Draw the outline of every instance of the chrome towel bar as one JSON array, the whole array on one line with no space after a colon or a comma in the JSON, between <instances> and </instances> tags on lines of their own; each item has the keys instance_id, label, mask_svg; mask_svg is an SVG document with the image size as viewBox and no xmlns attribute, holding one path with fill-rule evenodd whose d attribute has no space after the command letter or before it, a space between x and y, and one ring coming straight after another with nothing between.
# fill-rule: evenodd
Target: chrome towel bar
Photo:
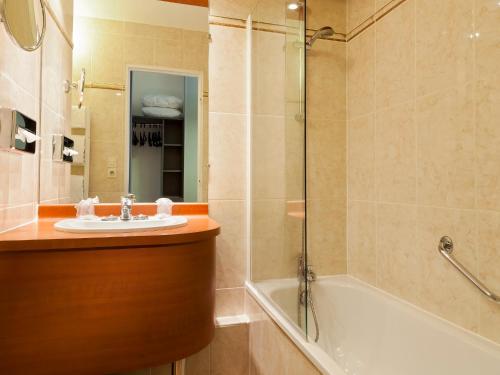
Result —
<instances>
[{"instance_id":1,"label":"chrome towel bar","mask_svg":"<svg viewBox=\"0 0 500 375\"><path fill-rule=\"evenodd\" d=\"M440 252L458 271L478 288L487 298L496 303L500 304L500 296L495 294L485 285L473 275L457 260L455 258L453 254L454 246L453 242L451 238L447 236L443 236L440 241L439 247L438 248Z\"/></svg>"}]
</instances>

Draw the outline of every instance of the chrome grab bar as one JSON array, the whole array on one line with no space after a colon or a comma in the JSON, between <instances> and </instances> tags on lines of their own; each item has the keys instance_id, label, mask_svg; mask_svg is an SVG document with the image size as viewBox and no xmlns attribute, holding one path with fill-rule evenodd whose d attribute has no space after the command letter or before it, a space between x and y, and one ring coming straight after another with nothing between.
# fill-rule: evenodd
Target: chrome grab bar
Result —
<instances>
[{"instance_id":1,"label":"chrome grab bar","mask_svg":"<svg viewBox=\"0 0 500 375\"><path fill-rule=\"evenodd\" d=\"M451 238L447 236L443 236L440 241L439 247L438 248L440 252L458 271L478 288L487 298L496 303L500 304L500 296L495 294L485 285L467 270L453 255L454 246L453 242Z\"/></svg>"}]
</instances>

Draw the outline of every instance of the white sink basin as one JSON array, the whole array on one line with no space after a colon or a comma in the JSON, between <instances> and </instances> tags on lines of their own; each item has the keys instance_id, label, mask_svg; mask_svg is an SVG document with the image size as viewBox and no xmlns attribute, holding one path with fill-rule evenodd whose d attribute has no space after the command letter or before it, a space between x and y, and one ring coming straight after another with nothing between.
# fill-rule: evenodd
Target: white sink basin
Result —
<instances>
[{"instance_id":1,"label":"white sink basin","mask_svg":"<svg viewBox=\"0 0 500 375\"><path fill-rule=\"evenodd\" d=\"M163 219L150 218L145 220L135 220L123 221L119 220L113 221L104 221L100 219L86 220L75 218L62 220L54 224L55 229L59 231L77 233L110 233L125 232L148 231L179 227L187 224L187 218L180 216L173 216Z\"/></svg>"}]
</instances>

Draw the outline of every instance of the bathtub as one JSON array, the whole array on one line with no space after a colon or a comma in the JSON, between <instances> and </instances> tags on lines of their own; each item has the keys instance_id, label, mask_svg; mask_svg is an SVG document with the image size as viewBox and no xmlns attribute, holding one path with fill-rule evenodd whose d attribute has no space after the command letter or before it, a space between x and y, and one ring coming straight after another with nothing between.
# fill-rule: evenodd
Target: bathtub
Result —
<instances>
[{"instance_id":1,"label":"bathtub","mask_svg":"<svg viewBox=\"0 0 500 375\"><path fill-rule=\"evenodd\" d=\"M318 343L312 343L313 339L308 340L293 322L300 318L297 306L297 279L271 280L248 285L248 290L266 311L304 353L324 374L339 375L500 375L500 345L485 339L349 276L342 275L320 278L312 284L313 299L318 319L320 335ZM308 314L309 338L314 337L315 330L311 312Z\"/></svg>"}]
</instances>

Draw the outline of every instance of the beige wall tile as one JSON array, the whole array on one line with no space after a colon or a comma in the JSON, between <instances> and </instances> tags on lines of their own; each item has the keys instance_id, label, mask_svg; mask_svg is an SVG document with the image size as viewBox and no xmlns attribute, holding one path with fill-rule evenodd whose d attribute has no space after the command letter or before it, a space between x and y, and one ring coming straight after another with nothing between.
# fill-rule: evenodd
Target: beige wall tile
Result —
<instances>
[{"instance_id":1,"label":"beige wall tile","mask_svg":"<svg viewBox=\"0 0 500 375\"><path fill-rule=\"evenodd\" d=\"M476 25L479 35L476 39L475 49L476 57L475 61L476 65L475 72L475 78L479 80L499 82L498 76L497 65L496 63L500 57L500 36L497 30L493 30L487 31L489 27L486 25L482 27Z\"/></svg>"},{"instance_id":2,"label":"beige wall tile","mask_svg":"<svg viewBox=\"0 0 500 375\"><path fill-rule=\"evenodd\" d=\"M216 289L216 317L224 316L228 316L239 315L244 314L244 308L245 288L242 287L238 288Z\"/></svg>"},{"instance_id":3,"label":"beige wall tile","mask_svg":"<svg viewBox=\"0 0 500 375\"><path fill-rule=\"evenodd\" d=\"M59 203L66 202L69 197L70 181L70 166L52 161L52 143L54 134L63 134L67 136L71 135L71 94L65 94L62 88L62 81L71 80L72 66L72 51L71 47L61 33L51 16L47 20L47 26L43 48L42 71L42 85L41 89L42 103L40 130L41 141L39 145L40 149L40 163L39 198L41 202ZM31 198L36 201L36 197Z\"/></svg>"},{"instance_id":4,"label":"beige wall tile","mask_svg":"<svg viewBox=\"0 0 500 375\"><path fill-rule=\"evenodd\" d=\"M271 32L257 31L253 31L253 38L252 64L253 90L257 94L252 97L253 113L257 114L274 115L284 115L285 107L285 35Z\"/></svg>"},{"instance_id":5,"label":"beige wall tile","mask_svg":"<svg viewBox=\"0 0 500 375\"><path fill-rule=\"evenodd\" d=\"M478 275L481 280L496 293L500 293L500 236L498 235L500 227L500 214L496 212L479 212L477 216L477 224L478 234L477 247ZM480 314L479 319L479 333L497 342L500 342L500 305L494 303L481 296L480 301L479 310Z\"/></svg>"},{"instance_id":6,"label":"beige wall tile","mask_svg":"<svg viewBox=\"0 0 500 375\"><path fill-rule=\"evenodd\" d=\"M330 25L337 33L346 33L346 23L347 1L341 0L307 0L307 26L311 29L318 29L326 25Z\"/></svg>"},{"instance_id":7,"label":"beige wall tile","mask_svg":"<svg viewBox=\"0 0 500 375\"><path fill-rule=\"evenodd\" d=\"M25 90L31 97L39 97L40 71L39 69L40 65L41 51L39 49L34 52L28 52L21 49L11 40L3 26L0 31L0 44L2 51L0 54L0 72L5 76L9 78L19 87Z\"/></svg>"},{"instance_id":8,"label":"beige wall tile","mask_svg":"<svg viewBox=\"0 0 500 375\"><path fill-rule=\"evenodd\" d=\"M423 95L435 92L444 88L470 81L473 77L473 61L474 39L469 37L473 30L473 1L467 0L444 0L437 2L433 0L421 0L416 2L416 52L417 96Z\"/></svg>"},{"instance_id":9,"label":"beige wall tile","mask_svg":"<svg viewBox=\"0 0 500 375\"><path fill-rule=\"evenodd\" d=\"M418 290L416 286L421 284L422 280L422 268L420 263L421 259L417 252L416 238L417 211L416 206L405 205L377 204L376 210L376 234L377 238L376 242L377 262L377 285L387 291L410 301L415 301L418 295Z\"/></svg>"},{"instance_id":10,"label":"beige wall tile","mask_svg":"<svg viewBox=\"0 0 500 375\"><path fill-rule=\"evenodd\" d=\"M500 79L497 84L493 81L480 81L476 83L476 154L477 160L476 164L477 168L476 174L477 182L477 207L480 209L489 209L500 210L500 176L498 167L500 160L500 151L498 147L500 140L500 130L498 126L498 119L500 115Z\"/></svg>"},{"instance_id":11,"label":"beige wall tile","mask_svg":"<svg viewBox=\"0 0 500 375\"><path fill-rule=\"evenodd\" d=\"M34 219L35 215L35 204L33 203L20 206L10 207L0 210L0 232L8 230L13 228L27 223Z\"/></svg>"},{"instance_id":12,"label":"beige wall tile","mask_svg":"<svg viewBox=\"0 0 500 375\"><path fill-rule=\"evenodd\" d=\"M307 197L310 199L321 199L334 201L336 206L345 206L346 198L346 178L346 122L321 119L317 119L310 117L307 122L307 143L308 148L307 153ZM289 154L287 153L287 163Z\"/></svg>"},{"instance_id":13,"label":"beige wall tile","mask_svg":"<svg viewBox=\"0 0 500 375\"><path fill-rule=\"evenodd\" d=\"M285 247L286 221L286 205L284 200L278 199L271 200L262 200L252 201L252 224L251 229L252 263L251 268L252 280L257 281L274 278L284 277L289 274L290 270L287 270L287 265L294 263L299 255L288 251Z\"/></svg>"},{"instance_id":14,"label":"beige wall tile","mask_svg":"<svg viewBox=\"0 0 500 375\"><path fill-rule=\"evenodd\" d=\"M37 93L32 94L27 92L15 82L12 78L0 71L0 106L7 108L15 108L32 119L37 119L39 115L39 103L35 96Z\"/></svg>"},{"instance_id":15,"label":"beige wall tile","mask_svg":"<svg viewBox=\"0 0 500 375\"><path fill-rule=\"evenodd\" d=\"M279 329L266 314L263 319L251 323L249 336L250 342L250 375L266 375L277 374L284 371L286 356L284 350L289 349L280 344L284 343L283 333L280 332Z\"/></svg>"},{"instance_id":16,"label":"beige wall tile","mask_svg":"<svg viewBox=\"0 0 500 375\"><path fill-rule=\"evenodd\" d=\"M90 111L90 136L92 141L108 141L113 140L116 142L125 142L125 100L124 96L117 96L115 92L110 90L88 89L86 92L86 104Z\"/></svg>"},{"instance_id":17,"label":"beige wall tile","mask_svg":"<svg viewBox=\"0 0 500 375\"><path fill-rule=\"evenodd\" d=\"M212 41L210 45L209 52L210 79L209 81L210 103L210 112L238 113L242 114L246 112L245 71L245 57L246 31L243 29L226 27L211 25L210 30Z\"/></svg>"},{"instance_id":18,"label":"beige wall tile","mask_svg":"<svg viewBox=\"0 0 500 375\"><path fill-rule=\"evenodd\" d=\"M248 324L224 327L217 329L214 340L211 345L210 372L211 375L225 375L229 374L240 375L244 375L248 374L249 368L248 342L249 338L249 329Z\"/></svg>"},{"instance_id":19,"label":"beige wall tile","mask_svg":"<svg viewBox=\"0 0 500 375\"><path fill-rule=\"evenodd\" d=\"M124 148L122 142L91 141L91 145L90 166L91 164L89 185L91 191L96 191L112 193L118 192L122 194L125 189L124 182ZM116 162L116 177L107 177L108 161L113 160Z\"/></svg>"},{"instance_id":20,"label":"beige wall tile","mask_svg":"<svg viewBox=\"0 0 500 375\"><path fill-rule=\"evenodd\" d=\"M376 216L375 203L371 202L358 202L354 201L349 203L348 244L348 270L349 274L374 285L376 284L377 268L376 250L375 246L376 242Z\"/></svg>"},{"instance_id":21,"label":"beige wall tile","mask_svg":"<svg viewBox=\"0 0 500 375\"><path fill-rule=\"evenodd\" d=\"M182 39L177 40L163 39L156 39L155 42L155 65L165 68L181 69L183 62L183 56Z\"/></svg>"},{"instance_id":22,"label":"beige wall tile","mask_svg":"<svg viewBox=\"0 0 500 375\"><path fill-rule=\"evenodd\" d=\"M308 263L318 275L324 275L345 274L347 270L346 235L346 209L345 204L337 207L335 201L327 200L317 200L311 199L307 201L307 223L308 227L307 234L307 245Z\"/></svg>"},{"instance_id":23,"label":"beige wall tile","mask_svg":"<svg viewBox=\"0 0 500 375\"><path fill-rule=\"evenodd\" d=\"M305 158L305 150L304 127L305 125L303 121L292 116L285 119L285 143L286 177L286 195L288 200L303 200L304 195L303 182L305 178L304 162Z\"/></svg>"},{"instance_id":24,"label":"beige wall tile","mask_svg":"<svg viewBox=\"0 0 500 375\"><path fill-rule=\"evenodd\" d=\"M371 200L375 198L374 149L375 145L374 128L374 115L368 115L348 122L348 188L350 200Z\"/></svg>"},{"instance_id":25,"label":"beige wall tile","mask_svg":"<svg viewBox=\"0 0 500 375\"><path fill-rule=\"evenodd\" d=\"M256 1L256 5L252 11L252 19L258 22L260 22L277 25L285 25L287 21L287 14L289 18L291 13L287 13L287 7L286 9L287 1L285 0L268 0L264 1Z\"/></svg>"},{"instance_id":26,"label":"beige wall tile","mask_svg":"<svg viewBox=\"0 0 500 375\"><path fill-rule=\"evenodd\" d=\"M482 108L489 99L493 109L494 105L491 101L498 101L500 86L500 79L498 75L498 61L500 57L500 33L498 27L500 20L500 7L494 1L482 0L475 1L475 28L479 35L476 39L475 46L475 77L478 81L478 100L479 112L482 112ZM480 127L489 118L485 118L486 113L479 113L478 126ZM494 115L494 113L488 113L488 115Z\"/></svg>"},{"instance_id":27,"label":"beige wall tile","mask_svg":"<svg viewBox=\"0 0 500 375\"><path fill-rule=\"evenodd\" d=\"M308 118L329 119L337 121L343 121L346 117L346 48L345 43L322 40L317 40L312 49L308 50L307 57L307 114ZM297 70L291 73L297 75Z\"/></svg>"},{"instance_id":28,"label":"beige wall tile","mask_svg":"<svg viewBox=\"0 0 500 375\"><path fill-rule=\"evenodd\" d=\"M415 5L414 0L409 0L400 5L393 11L379 21L376 25L376 109L391 107L395 105L415 98Z\"/></svg>"},{"instance_id":29,"label":"beige wall tile","mask_svg":"<svg viewBox=\"0 0 500 375\"><path fill-rule=\"evenodd\" d=\"M185 375L210 375L210 350L211 344L197 353L187 358L185 363Z\"/></svg>"},{"instance_id":30,"label":"beige wall tile","mask_svg":"<svg viewBox=\"0 0 500 375\"><path fill-rule=\"evenodd\" d=\"M59 31L54 21L51 17L47 17L47 27L44 42L44 46L42 50L43 54L42 79L43 84L41 93L43 102L49 106L54 111L58 114L62 114L64 108L65 98L70 96L65 94L62 88L62 82L66 79L71 79L71 69L67 77L63 75L63 57L65 52L65 48L71 50L69 46ZM68 56L71 62L71 55Z\"/></svg>"},{"instance_id":31,"label":"beige wall tile","mask_svg":"<svg viewBox=\"0 0 500 375\"><path fill-rule=\"evenodd\" d=\"M375 105L375 33L372 26L350 41L347 47L347 89L348 97L347 106L349 120L355 119L356 117L370 113L374 111Z\"/></svg>"},{"instance_id":32,"label":"beige wall tile","mask_svg":"<svg viewBox=\"0 0 500 375\"><path fill-rule=\"evenodd\" d=\"M158 39L162 40L173 41L177 40L178 41L182 40L182 36L183 30L176 28L162 27L154 25L130 22L122 22L122 23L113 21L101 20L108 23L107 24L106 32L123 33L129 36L151 37L153 36Z\"/></svg>"},{"instance_id":33,"label":"beige wall tile","mask_svg":"<svg viewBox=\"0 0 500 375\"><path fill-rule=\"evenodd\" d=\"M474 113L473 90L472 85L467 85L421 98L417 100L418 154L418 201L423 204L459 208L473 208L475 204L474 191L475 187L474 154Z\"/></svg>"},{"instance_id":34,"label":"beige wall tile","mask_svg":"<svg viewBox=\"0 0 500 375\"><path fill-rule=\"evenodd\" d=\"M285 151L286 133L285 120L283 116L269 116L255 115L252 122L252 162L254 166L252 176L252 195L253 199L284 199L286 195L286 168L287 160Z\"/></svg>"},{"instance_id":35,"label":"beige wall tile","mask_svg":"<svg viewBox=\"0 0 500 375\"><path fill-rule=\"evenodd\" d=\"M445 259L436 250L441 236L448 235L453 238L456 248L455 255L472 273L477 274L477 256L476 239L477 235L476 222L476 213L472 211L435 208L419 207L418 212L417 243L417 250L422 262L423 280L416 285L420 285L418 300L419 305L432 312L473 331L478 331L478 303L480 296L474 286L469 282Z\"/></svg>"},{"instance_id":36,"label":"beige wall tile","mask_svg":"<svg viewBox=\"0 0 500 375\"><path fill-rule=\"evenodd\" d=\"M125 42L123 38L118 38L112 34L101 33L103 34L97 34L92 47L92 61L91 59L93 79L97 82L101 83L124 84L126 79L126 73L124 61L125 53Z\"/></svg>"},{"instance_id":37,"label":"beige wall tile","mask_svg":"<svg viewBox=\"0 0 500 375\"><path fill-rule=\"evenodd\" d=\"M206 32L202 32L187 30L183 30L182 39L183 37L183 49L182 54L183 60L182 65L184 69L188 69L200 72L203 72L203 90L208 92L209 84L208 64L209 48L209 34Z\"/></svg>"},{"instance_id":38,"label":"beige wall tile","mask_svg":"<svg viewBox=\"0 0 500 375\"><path fill-rule=\"evenodd\" d=\"M209 210L210 216L220 224L222 228L221 234L216 238L216 271L216 284L217 288L229 288L240 287L244 285L246 267L245 242L246 235L245 230L244 201L221 201L209 200Z\"/></svg>"},{"instance_id":39,"label":"beige wall tile","mask_svg":"<svg viewBox=\"0 0 500 375\"><path fill-rule=\"evenodd\" d=\"M347 26L348 32L352 30L375 13L375 0L347 0Z\"/></svg>"},{"instance_id":40,"label":"beige wall tile","mask_svg":"<svg viewBox=\"0 0 500 375\"><path fill-rule=\"evenodd\" d=\"M260 307L253 298L247 292L246 299L248 308L247 313L251 318L251 322L249 325L249 359L250 375L256 375L294 374L301 375L319 375L320 373L284 333Z\"/></svg>"},{"instance_id":41,"label":"beige wall tile","mask_svg":"<svg viewBox=\"0 0 500 375\"><path fill-rule=\"evenodd\" d=\"M375 174L377 197L379 201L391 202L416 203L416 139L415 106L414 100L399 106L377 112L376 116L375 155Z\"/></svg>"},{"instance_id":42,"label":"beige wall tile","mask_svg":"<svg viewBox=\"0 0 500 375\"><path fill-rule=\"evenodd\" d=\"M154 65L155 61L155 39L140 37L134 37L130 36L124 40L124 64L147 65Z\"/></svg>"},{"instance_id":43,"label":"beige wall tile","mask_svg":"<svg viewBox=\"0 0 500 375\"><path fill-rule=\"evenodd\" d=\"M209 189L208 193L209 199L244 199L246 187L245 160L245 150L246 146L245 137L246 117L243 115L216 113L209 113L209 162L210 166L209 175Z\"/></svg>"}]
</instances>

